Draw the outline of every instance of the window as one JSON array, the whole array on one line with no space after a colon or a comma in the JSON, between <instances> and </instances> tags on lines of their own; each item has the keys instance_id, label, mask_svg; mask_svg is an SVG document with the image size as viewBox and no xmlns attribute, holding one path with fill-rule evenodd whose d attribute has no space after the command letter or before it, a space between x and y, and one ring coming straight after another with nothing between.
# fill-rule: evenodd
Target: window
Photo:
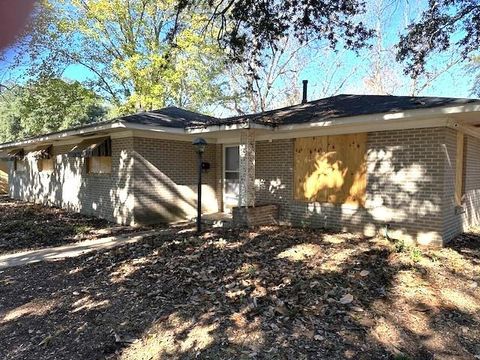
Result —
<instances>
[{"instance_id":1,"label":"window","mask_svg":"<svg viewBox=\"0 0 480 360\"><path fill-rule=\"evenodd\" d=\"M226 212L230 208L238 205L239 187L239 146L226 146L224 156L224 202Z\"/></svg>"},{"instance_id":2,"label":"window","mask_svg":"<svg viewBox=\"0 0 480 360\"><path fill-rule=\"evenodd\" d=\"M26 156L31 159L37 162L37 168L39 172L49 173L53 172L54 168L54 162L52 158L52 152L53 148L51 144L45 144L39 146L33 150L28 152Z\"/></svg>"},{"instance_id":3,"label":"window","mask_svg":"<svg viewBox=\"0 0 480 360\"><path fill-rule=\"evenodd\" d=\"M25 172L26 170L26 160L24 159L15 159L14 162L14 170L17 172Z\"/></svg>"},{"instance_id":4,"label":"window","mask_svg":"<svg viewBox=\"0 0 480 360\"><path fill-rule=\"evenodd\" d=\"M80 157L86 159L86 170L87 174L110 174L112 169L112 158L111 141L110 137L103 137L99 138L88 139L75 146L69 153L69 157Z\"/></svg>"},{"instance_id":5,"label":"window","mask_svg":"<svg viewBox=\"0 0 480 360\"><path fill-rule=\"evenodd\" d=\"M40 172L48 173L52 173L54 170L54 159L50 159L42 159L38 160L38 168Z\"/></svg>"},{"instance_id":6,"label":"window","mask_svg":"<svg viewBox=\"0 0 480 360\"><path fill-rule=\"evenodd\" d=\"M14 171L19 172L25 171L26 169L26 164L24 159L25 153L23 149L14 149L8 152L8 157L12 162L13 160L13 165Z\"/></svg>"},{"instance_id":7,"label":"window","mask_svg":"<svg viewBox=\"0 0 480 360\"><path fill-rule=\"evenodd\" d=\"M296 200L340 204L349 204L363 206L365 202L366 188L366 133L358 134L301 138L295 139L294 158L294 195Z\"/></svg>"},{"instance_id":8,"label":"window","mask_svg":"<svg viewBox=\"0 0 480 360\"><path fill-rule=\"evenodd\" d=\"M112 158L107 156L95 156L87 158L87 173L90 174L109 174L111 173L112 165Z\"/></svg>"}]
</instances>

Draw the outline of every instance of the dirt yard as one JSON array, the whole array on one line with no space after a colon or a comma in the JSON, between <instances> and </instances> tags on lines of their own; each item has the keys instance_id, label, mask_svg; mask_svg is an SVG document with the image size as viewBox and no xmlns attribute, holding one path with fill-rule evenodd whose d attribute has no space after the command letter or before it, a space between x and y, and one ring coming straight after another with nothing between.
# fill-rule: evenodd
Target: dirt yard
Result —
<instances>
[{"instance_id":1,"label":"dirt yard","mask_svg":"<svg viewBox=\"0 0 480 360\"><path fill-rule=\"evenodd\" d=\"M174 236L164 235L149 238L140 243L56 263L41 263L0 271L0 359L344 359L480 359L480 237L476 231L459 237L447 249L424 251L378 238L369 239L349 234L337 234L288 228L264 227L253 231L215 230L198 237L188 228L181 229Z\"/></svg>"},{"instance_id":2,"label":"dirt yard","mask_svg":"<svg viewBox=\"0 0 480 360\"><path fill-rule=\"evenodd\" d=\"M14 201L3 195L0 195L0 254L10 253L47 247L64 245L81 241L145 230L145 228L134 228L116 225L105 220L65 211L60 209L44 207L36 204Z\"/></svg>"}]
</instances>

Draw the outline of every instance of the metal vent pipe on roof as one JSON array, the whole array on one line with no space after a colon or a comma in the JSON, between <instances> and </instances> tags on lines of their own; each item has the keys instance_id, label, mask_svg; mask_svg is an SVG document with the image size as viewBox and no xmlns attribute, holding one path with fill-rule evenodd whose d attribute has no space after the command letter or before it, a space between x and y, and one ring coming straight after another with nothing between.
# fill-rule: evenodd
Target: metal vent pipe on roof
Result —
<instances>
[{"instance_id":1,"label":"metal vent pipe on roof","mask_svg":"<svg viewBox=\"0 0 480 360\"><path fill-rule=\"evenodd\" d=\"M303 93L302 104L303 104L307 103L308 99L307 101L308 84L308 80L303 80Z\"/></svg>"}]
</instances>

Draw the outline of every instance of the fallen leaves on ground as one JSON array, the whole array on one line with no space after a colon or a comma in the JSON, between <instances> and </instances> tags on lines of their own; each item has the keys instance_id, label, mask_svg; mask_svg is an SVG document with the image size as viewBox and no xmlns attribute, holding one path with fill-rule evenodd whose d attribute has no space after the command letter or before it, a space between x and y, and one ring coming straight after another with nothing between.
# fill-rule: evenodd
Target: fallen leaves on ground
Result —
<instances>
[{"instance_id":1,"label":"fallen leaves on ground","mask_svg":"<svg viewBox=\"0 0 480 360\"><path fill-rule=\"evenodd\" d=\"M384 239L280 227L262 227L254 231L221 229L209 231L198 237L186 228L169 235L156 235L138 243L56 263L33 264L24 267L7 269L0 273L0 358L6 359L181 359L471 359L480 354L480 292L471 284L479 282L480 260L480 238L474 234L461 236L448 248L418 252L413 260L409 251L397 252L395 246Z\"/></svg>"},{"instance_id":2,"label":"fallen leaves on ground","mask_svg":"<svg viewBox=\"0 0 480 360\"><path fill-rule=\"evenodd\" d=\"M121 226L111 223L106 220L67 211L62 209L13 200L5 196L0 195L0 254L17 252L54 246L58 246L93 239L145 230L145 228L134 228L126 226Z\"/></svg>"}]
</instances>

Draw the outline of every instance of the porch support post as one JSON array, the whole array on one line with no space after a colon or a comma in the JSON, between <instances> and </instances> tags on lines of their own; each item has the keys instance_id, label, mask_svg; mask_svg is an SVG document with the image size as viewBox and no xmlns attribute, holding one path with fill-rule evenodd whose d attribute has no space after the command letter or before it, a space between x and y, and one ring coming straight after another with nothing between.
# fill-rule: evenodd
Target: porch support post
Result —
<instances>
[{"instance_id":1,"label":"porch support post","mask_svg":"<svg viewBox=\"0 0 480 360\"><path fill-rule=\"evenodd\" d=\"M255 206L255 137L254 130L249 129L247 130L242 130L240 136L239 157L240 155L239 164L239 178L240 182L239 191L239 206Z\"/></svg>"}]
</instances>

